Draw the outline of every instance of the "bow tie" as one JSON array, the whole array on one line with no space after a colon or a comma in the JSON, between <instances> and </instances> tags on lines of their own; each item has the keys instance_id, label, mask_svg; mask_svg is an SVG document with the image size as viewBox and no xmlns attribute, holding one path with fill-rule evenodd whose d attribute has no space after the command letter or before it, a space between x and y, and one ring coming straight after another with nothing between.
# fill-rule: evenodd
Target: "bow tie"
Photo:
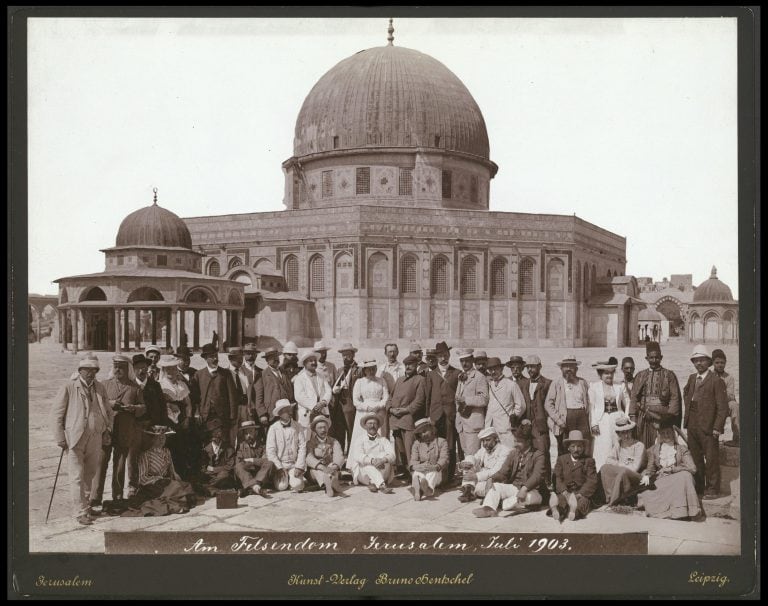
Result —
<instances>
[{"instance_id":1,"label":"bow tie","mask_svg":"<svg viewBox=\"0 0 768 606\"><path fill-rule=\"evenodd\" d=\"M368 436L369 441L374 441L376 440L378 436Z\"/></svg>"}]
</instances>

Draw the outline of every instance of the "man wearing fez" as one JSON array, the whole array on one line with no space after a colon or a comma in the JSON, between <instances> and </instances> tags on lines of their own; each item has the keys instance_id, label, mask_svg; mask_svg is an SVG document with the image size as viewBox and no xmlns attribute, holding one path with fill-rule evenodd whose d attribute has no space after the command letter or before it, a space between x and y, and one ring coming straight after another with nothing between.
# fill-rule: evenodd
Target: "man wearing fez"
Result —
<instances>
[{"instance_id":1,"label":"man wearing fez","mask_svg":"<svg viewBox=\"0 0 768 606\"><path fill-rule=\"evenodd\" d=\"M175 357L179 359L178 369L181 379L190 387L192 379L195 375L196 371L197 370L190 365L191 357L191 350L186 346L179 346L176 350Z\"/></svg>"},{"instance_id":2,"label":"man wearing fez","mask_svg":"<svg viewBox=\"0 0 768 606\"><path fill-rule=\"evenodd\" d=\"M337 367L332 363L327 361L327 354L330 349L323 340L315 342L313 350L317 355L317 373L331 386L333 386L335 382L337 374Z\"/></svg>"},{"instance_id":3,"label":"man wearing fez","mask_svg":"<svg viewBox=\"0 0 768 606\"><path fill-rule=\"evenodd\" d=\"M713 364L712 367L715 374L725 382L728 401L729 413L731 421L732 433L732 440L724 444L727 446L734 447L738 447L740 442L739 419L739 407L735 395L735 381L734 376L725 371L726 363L726 356L722 349L715 349L712 353Z\"/></svg>"},{"instance_id":4,"label":"man wearing fez","mask_svg":"<svg viewBox=\"0 0 768 606\"><path fill-rule=\"evenodd\" d=\"M297 404L297 418L299 425L305 430L305 437L309 440L310 432L310 422L317 415L330 416L329 405L332 395L330 386L317 371L317 355L313 350L303 354L300 361L303 368L294 379L293 384L295 400Z\"/></svg>"},{"instance_id":5,"label":"man wearing fez","mask_svg":"<svg viewBox=\"0 0 768 606\"><path fill-rule=\"evenodd\" d=\"M111 450L112 456L112 499L118 501L124 498L125 478L127 469L129 491L127 497L133 496L138 489L138 458L141 447L143 428L139 419L144 415L146 409L141 400L138 387L130 367L130 359L126 356L118 354L113 357L113 367L109 378L103 383L107 396L107 403L115 414L113 424L111 446L104 446L104 453L99 474L95 480L91 498L91 505L101 505Z\"/></svg>"},{"instance_id":6,"label":"man wearing fez","mask_svg":"<svg viewBox=\"0 0 768 606\"><path fill-rule=\"evenodd\" d=\"M463 503L469 502L478 497L483 498L491 486L490 478L501 469L504 462L512 450L500 443L496 430L492 427L486 427L479 434L481 445L480 449L473 455L468 455L459 465L463 474L460 494L458 500Z\"/></svg>"},{"instance_id":7,"label":"man wearing fez","mask_svg":"<svg viewBox=\"0 0 768 606\"><path fill-rule=\"evenodd\" d=\"M478 433L485 425L485 416L489 400L489 389L486 377L474 369L473 349L462 349L457 352L463 371L459 377L455 399L457 408L456 425L462 450L465 454L474 454L480 447Z\"/></svg>"},{"instance_id":8,"label":"man wearing fez","mask_svg":"<svg viewBox=\"0 0 768 606\"><path fill-rule=\"evenodd\" d=\"M202 490L207 496L215 496L218 491L233 488L234 486L233 471L235 463L235 449L223 440L223 424L219 418L208 419L206 426L210 439L203 449L199 476Z\"/></svg>"},{"instance_id":9,"label":"man wearing fez","mask_svg":"<svg viewBox=\"0 0 768 606\"><path fill-rule=\"evenodd\" d=\"M240 439L236 456L235 474L241 485L240 498L251 494L264 496L267 492L266 487L273 475L276 466L266 457L266 433L263 427L252 420L241 422L239 430Z\"/></svg>"},{"instance_id":10,"label":"man wearing fez","mask_svg":"<svg viewBox=\"0 0 768 606\"><path fill-rule=\"evenodd\" d=\"M403 466L406 473L410 470L410 461L414 440L414 421L423 416L425 411L425 379L416 373L420 359L410 354L403 362L405 369L405 374L396 380L388 407L389 415L389 425L394 435L396 458Z\"/></svg>"},{"instance_id":11,"label":"man wearing fez","mask_svg":"<svg viewBox=\"0 0 768 606\"><path fill-rule=\"evenodd\" d=\"M552 381L540 374L542 365L539 356L534 354L527 357L525 362L528 375L528 383L530 407L528 417L531 422L533 445L534 449L541 451L544 455L546 474L546 485L551 484L551 474L552 470L550 450L550 432L548 424L549 416L546 412L544 403Z\"/></svg>"},{"instance_id":12,"label":"man wearing fez","mask_svg":"<svg viewBox=\"0 0 768 606\"><path fill-rule=\"evenodd\" d=\"M455 473L457 457L456 448L458 435L456 428L456 407L455 396L458 384L459 370L449 365L450 355L450 347L444 342L439 342L434 349L437 365L435 369L430 371L427 376L427 392L429 396L427 403L427 415L435 427L438 435L446 440L449 452L449 464L443 477L444 482L451 482Z\"/></svg>"},{"instance_id":13,"label":"man wearing fez","mask_svg":"<svg viewBox=\"0 0 768 606\"><path fill-rule=\"evenodd\" d=\"M294 398L293 386L290 380L280 368L279 362L280 358L280 351L273 347L265 349L264 355L267 365L260 378L252 387L250 401L255 417L265 428L276 419L275 408L277 401L284 399L292 402Z\"/></svg>"},{"instance_id":14,"label":"man wearing fez","mask_svg":"<svg viewBox=\"0 0 768 606\"><path fill-rule=\"evenodd\" d=\"M563 439L571 432L577 430L581 432L582 436L591 436L588 412L589 401L588 390L588 383L576 373L581 362L577 360L574 355L569 355L557 363L561 370L561 376L552 381L546 397L544 406L549 418L548 423L558 442L558 452L563 454L568 451ZM588 454L591 450L591 440L586 439L585 444Z\"/></svg>"},{"instance_id":15,"label":"man wearing fez","mask_svg":"<svg viewBox=\"0 0 768 606\"><path fill-rule=\"evenodd\" d=\"M200 356L206 361L206 368L198 370L191 382L190 387L193 416L201 431L206 427L209 419L218 418L221 422L224 439L228 439L230 432L230 427L237 422L238 406L240 402L240 395L237 390L231 372L227 369L220 367L218 363L218 353L211 343L203 346Z\"/></svg>"},{"instance_id":16,"label":"man wearing fez","mask_svg":"<svg viewBox=\"0 0 768 606\"><path fill-rule=\"evenodd\" d=\"M488 369L488 357L485 351L478 350L474 352L474 365L475 369L481 374L485 376L489 376Z\"/></svg>"},{"instance_id":17,"label":"man wearing fez","mask_svg":"<svg viewBox=\"0 0 768 606\"><path fill-rule=\"evenodd\" d=\"M329 435L329 430L331 422L327 416L318 415L310 423L311 435L307 443L307 452L306 461L310 476L319 486L325 488L327 496L332 497L343 491L339 482L339 474L344 462L343 451L338 441Z\"/></svg>"},{"instance_id":18,"label":"man wearing fez","mask_svg":"<svg viewBox=\"0 0 768 606\"><path fill-rule=\"evenodd\" d=\"M282 365L280 367L281 372L286 376L289 382L292 382L293 378L300 372L298 357L299 352L296 344L292 341L288 341L282 349L283 359Z\"/></svg>"},{"instance_id":19,"label":"man wearing fez","mask_svg":"<svg viewBox=\"0 0 768 606\"><path fill-rule=\"evenodd\" d=\"M523 418L530 419L531 411L530 390L529 379L524 376L523 371L525 365L525 361L521 356L513 355L506 364L511 373L511 380L518 386L523 397L525 406ZM515 419L514 422L523 419Z\"/></svg>"},{"instance_id":20,"label":"man wearing fez","mask_svg":"<svg viewBox=\"0 0 768 606\"><path fill-rule=\"evenodd\" d=\"M252 376L244 366L243 349L240 347L231 347L227 353L230 366L229 372L231 373L236 390L237 396L237 422L231 425L229 439L231 444L234 445L236 441L239 424L243 421L251 419L251 413L249 409L248 403L252 382Z\"/></svg>"},{"instance_id":21,"label":"man wearing fez","mask_svg":"<svg viewBox=\"0 0 768 606\"><path fill-rule=\"evenodd\" d=\"M343 366L339 369L336 380L332 386L333 401L331 407L331 431L333 435L339 442L347 454L351 446L351 441L356 411L353 400L354 386L357 379L361 376L354 358L358 350L350 343L344 343L338 350L342 356Z\"/></svg>"},{"instance_id":22,"label":"man wearing fez","mask_svg":"<svg viewBox=\"0 0 768 606\"><path fill-rule=\"evenodd\" d=\"M93 481L100 469L104 446L110 443L114 412L108 402L108 397L103 385L94 379L99 370L98 359L84 358L79 361L77 378L67 380L58 391L53 401L51 411L51 425L54 439L59 448L66 450L70 477L70 489L74 516L81 525L90 525L96 516L89 506Z\"/></svg>"},{"instance_id":23,"label":"man wearing fez","mask_svg":"<svg viewBox=\"0 0 768 606\"><path fill-rule=\"evenodd\" d=\"M304 431L293 418L293 405L286 399L282 399L275 403L274 413L279 419L270 426L267 434L266 449L267 457L275 466L274 482L275 487L279 492L290 488L292 492L300 492L304 489L305 483L304 477L306 470L306 440Z\"/></svg>"},{"instance_id":24,"label":"man wearing fez","mask_svg":"<svg viewBox=\"0 0 768 606\"><path fill-rule=\"evenodd\" d=\"M494 427L502 444L511 449L514 445L514 438L512 432L512 427L517 425L525 413L525 401L518 385L512 380L503 376L503 365L498 357L490 357L487 361L489 396L489 401L485 419L485 427Z\"/></svg>"},{"instance_id":25,"label":"man wearing fez","mask_svg":"<svg viewBox=\"0 0 768 606\"><path fill-rule=\"evenodd\" d=\"M725 382L711 369L712 359L704 345L694 347L691 360L697 372L690 375L684 390L685 414L683 425L687 430L687 440L691 455L696 467L695 479L696 491L706 499L715 499L720 497L719 437L724 431L724 426L728 413L728 396Z\"/></svg>"},{"instance_id":26,"label":"man wearing fez","mask_svg":"<svg viewBox=\"0 0 768 606\"><path fill-rule=\"evenodd\" d=\"M410 469L412 476L412 487L415 501L420 501L422 496L434 496L442 480L442 471L447 467L449 460L448 447L445 439L437 437L435 429L428 418L423 418L416 421L414 431L416 439L413 445L410 460Z\"/></svg>"},{"instance_id":27,"label":"man wearing fez","mask_svg":"<svg viewBox=\"0 0 768 606\"><path fill-rule=\"evenodd\" d=\"M647 449L651 448L657 439L657 430L654 424L669 416L673 424L679 427L682 418L681 409L681 395L678 381L674 372L661 366L662 356L660 346L657 342L647 342L646 347L646 359L650 367L639 372L635 378L631 393L629 412L630 419L637 422L637 437L642 441Z\"/></svg>"},{"instance_id":28,"label":"man wearing fez","mask_svg":"<svg viewBox=\"0 0 768 606\"><path fill-rule=\"evenodd\" d=\"M545 484L545 468L544 453L533 448L533 439L530 421L524 420L515 431L515 447L504 461L500 470L491 476L492 486L485 495L482 507L473 512L476 517L496 517L500 502L503 510L521 511L542 503L542 494Z\"/></svg>"}]
</instances>

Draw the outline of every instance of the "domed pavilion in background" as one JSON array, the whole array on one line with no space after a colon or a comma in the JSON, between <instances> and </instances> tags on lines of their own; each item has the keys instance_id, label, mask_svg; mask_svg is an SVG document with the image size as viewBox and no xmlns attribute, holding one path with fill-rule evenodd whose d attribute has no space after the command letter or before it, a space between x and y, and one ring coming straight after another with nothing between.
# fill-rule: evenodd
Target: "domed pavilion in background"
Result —
<instances>
[{"instance_id":1,"label":"domed pavilion in background","mask_svg":"<svg viewBox=\"0 0 768 606\"><path fill-rule=\"evenodd\" d=\"M105 249L105 270L99 273L59 278L58 331L58 339L66 348L119 351L142 348L151 343L174 349L182 343L197 348L202 342L211 342L214 330L221 340L233 344L242 342L242 312L244 305L244 285L238 281L202 274L202 255L193 249L190 233L184 221L168 210L158 206L156 192L153 204L129 214L121 223L114 247Z\"/></svg>"},{"instance_id":2,"label":"domed pavilion in background","mask_svg":"<svg viewBox=\"0 0 768 606\"><path fill-rule=\"evenodd\" d=\"M420 52L393 45L391 22L387 45L355 53L332 68L310 89L295 125L294 155L282 164L285 177L284 211L185 218L195 249L203 255L203 273L236 281L245 286L244 339L265 344L292 340L303 347L320 338L373 347L401 339L481 346L636 346L638 312L644 307L635 278L626 275L626 239L571 215L489 211L490 183L499 168L490 158L488 133L480 108L461 80L440 62Z\"/></svg>"}]
</instances>

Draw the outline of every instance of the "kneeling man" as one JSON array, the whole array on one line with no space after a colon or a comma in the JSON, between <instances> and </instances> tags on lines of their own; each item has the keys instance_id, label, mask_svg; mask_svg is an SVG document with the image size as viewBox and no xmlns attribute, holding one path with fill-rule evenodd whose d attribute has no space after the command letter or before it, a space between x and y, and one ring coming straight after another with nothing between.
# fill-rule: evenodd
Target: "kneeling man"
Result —
<instances>
[{"instance_id":1,"label":"kneeling man","mask_svg":"<svg viewBox=\"0 0 768 606\"><path fill-rule=\"evenodd\" d=\"M317 416L310 423L309 428L312 434L307 444L307 453L306 460L310 475L320 487L325 487L327 496L333 497L335 493L342 493L339 481L339 473L344 461L343 451L339 442L328 434L331 423L330 419L325 416Z\"/></svg>"},{"instance_id":2,"label":"kneeling man","mask_svg":"<svg viewBox=\"0 0 768 606\"><path fill-rule=\"evenodd\" d=\"M265 496L266 491L265 485L269 482L275 469L274 465L266 456L265 435L262 427L252 420L242 421L239 429L240 433L235 468L235 473L241 485L240 496L244 497L250 494Z\"/></svg>"},{"instance_id":3,"label":"kneeling man","mask_svg":"<svg viewBox=\"0 0 768 606\"><path fill-rule=\"evenodd\" d=\"M379 491L389 495L393 490L387 485L394 477L395 450L389 439L379 435L378 431L380 423L378 416L374 413L368 413L361 418L360 424L367 432L358 437L356 441L351 445L348 462L354 482L358 484L367 485L371 492Z\"/></svg>"},{"instance_id":4,"label":"kneeling man","mask_svg":"<svg viewBox=\"0 0 768 606\"><path fill-rule=\"evenodd\" d=\"M464 503L472 501L477 497L483 498L490 487L490 478L501 469L504 462L512 450L501 443L496 428L488 427L480 431L478 435L482 447L473 455L469 455L460 464L463 474L461 490L459 501Z\"/></svg>"},{"instance_id":5,"label":"kneeling man","mask_svg":"<svg viewBox=\"0 0 768 606\"><path fill-rule=\"evenodd\" d=\"M275 465L274 484L278 491L286 490L290 487L292 492L301 492L304 488L305 483L304 476L306 469L306 444L305 431L292 417L292 405L288 399L280 399L275 403L274 414L279 420L271 425L268 430L266 448L267 458Z\"/></svg>"},{"instance_id":6,"label":"kneeling man","mask_svg":"<svg viewBox=\"0 0 768 606\"><path fill-rule=\"evenodd\" d=\"M448 466L449 460L447 441L437 436L436 429L428 418L416 420L414 432L416 439L412 447L410 459L410 470L412 474L413 499L420 502L422 493L431 497L436 493L436 488L442 481L442 470Z\"/></svg>"},{"instance_id":7,"label":"kneeling man","mask_svg":"<svg viewBox=\"0 0 768 606\"><path fill-rule=\"evenodd\" d=\"M493 484L486 494L482 507L473 512L476 517L495 517L500 501L504 510L522 511L527 507L542 504L541 490L545 479L545 456L541 451L532 449L533 440L531 423L525 420L514 432L516 447L507 458L499 471L490 478Z\"/></svg>"}]
</instances>

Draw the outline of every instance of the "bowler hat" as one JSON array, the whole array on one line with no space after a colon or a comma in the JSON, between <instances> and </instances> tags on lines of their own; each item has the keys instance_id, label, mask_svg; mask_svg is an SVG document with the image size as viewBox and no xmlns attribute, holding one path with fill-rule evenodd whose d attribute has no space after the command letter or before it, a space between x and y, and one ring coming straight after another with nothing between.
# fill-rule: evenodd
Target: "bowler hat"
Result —
<instances>
[{"instance_id":1,"label":"bowler hat","mask_svg":"<svg viewBox=\"0 0 768 606\"><path fill-rule=\"evenodd\" d=\"M203 346L200 353L200 357L205 358L210 356L214 356L218 357L218 350L214 345L209 343L204 345Z\"/></svg>"},{"instance_id":2,"label":"bowler hat","mask_svg":"<svg viewBox=\"0 0 768 606\"><path fill-rule=\"evenodd\" d=\"M443 353L447 353L452 349L444 341L436 344L435 349L435 353L438 354Z\"/></svg>"},{"instance_id":3,"label":"bowler hat","mask_svg":"<svg viewBox=\"0 0 768 606\"><path fill-rule=\"evenodd\" d=\"M360 420L360 426L365 429L367 421L373 419L377 422L377 426L381 426L381 422L379 418L376 413L366 413Z\"/></svg>"},{"instance_id":4,"label":"bowler hat","mask_svg":"<svg viewBox=\"0 0 768 606\"><path fill-rule=\"evenodd\" d=\"M318 423L323 422L327 424L328 428L330 428L332 424L330 418L324 415L319 415L310 421L310 427L313 431Z\"/></svg>"},{"instance_id":5,"label":"bowler hat","mask_svg":"<svg viewBox=\"0 0 768 606\"><path fill-rule=\"evenodd\" d=\"M143 354L139 353L140 354L136 354L132 357L131 362L134 366L138 364L149 364L149 361Z\"/></svg>"},{"instance_id":6,"label":"bowler hat","mask_svg":"<svg viewBox=\"0 0 768 606\"><path fill-rule=\"evenodd\" d=\"M433 357L437 355L438 351L437 349L428 348L425 352L425 356L433 356Z\"/></svg>"},{"instance_id":7,"label":"bowler hat","mask_svg":"<svg viewBox=\"0 0 768 606\"><path fill-rule=\"evenodd\" d=\"M511 366L513 364L519 364L524 365L525 363L524 358L523 360L522 356L517 355L513 355L512 357L511 355L509 360L506 364L507 366Z\"/></svg>"},{"instance_id":8,"label":"bowler hat","mask_svg":"<svg viewBox=\"0 0 768 606\"><path fill-rule=\"evenodd\" d=\"M575 442L579 442L586 443L587 441L583 436L582 432L578 430L573 430L569 432L567 439L563 440L563 444L567 447L570 443Z\"/></svg>"},{"instance_id":9,"label":"bowler hat","mask_svg":"<svg viewBox=\"0 0 768 606\"><path fill-rule=\"evenodd\" d=\"M696 345L694 348L690 358L692 360L699 358L707 358L711 360L712 359L705 345Z\"/></svg>"},{"instance_id":10,"label":"bowler hat","mask_svg":"<svg viewBox=\"0 0 768 606\"><path fill-rule=\"evenodd\" d=\"M186 346L179 346L176 350L175 355L178 357L191 357L192 353L190 349Z\"/></svg>"},{"instance_id":11,"label":"bowler hat","mask_svg":"<svg viewBox=\"0 0 768 606\"><path fill-rule=\"evenodd\" d=\"M214 431L215 429L219 429L223 427L222 421L218 418L212 418L207 421L206 426L206 430L210 432Z\"/></svg>"},{"instance_id":12,"label":"bowler hat","mask_svg":"<svg viewBox=\"0 0 768 606\"><path fill-rule=\"evenodd\" d=\"M263 354L265 359L269 359L271 357L279 356L281 352L276 348L274 347L268 347L264 352Z\"/></svg>"},{"instance_id":13,"label":"bowler hat","mask_svg":"<svg viewBox=\"0 0 768 606\"><path fill-rule=\"evenodd\" d=\"M487 359L487 361L486 368L489 369L502 366L502 364L500 358L496 357L491 357Z\"/></svg>"}]
</instances>

